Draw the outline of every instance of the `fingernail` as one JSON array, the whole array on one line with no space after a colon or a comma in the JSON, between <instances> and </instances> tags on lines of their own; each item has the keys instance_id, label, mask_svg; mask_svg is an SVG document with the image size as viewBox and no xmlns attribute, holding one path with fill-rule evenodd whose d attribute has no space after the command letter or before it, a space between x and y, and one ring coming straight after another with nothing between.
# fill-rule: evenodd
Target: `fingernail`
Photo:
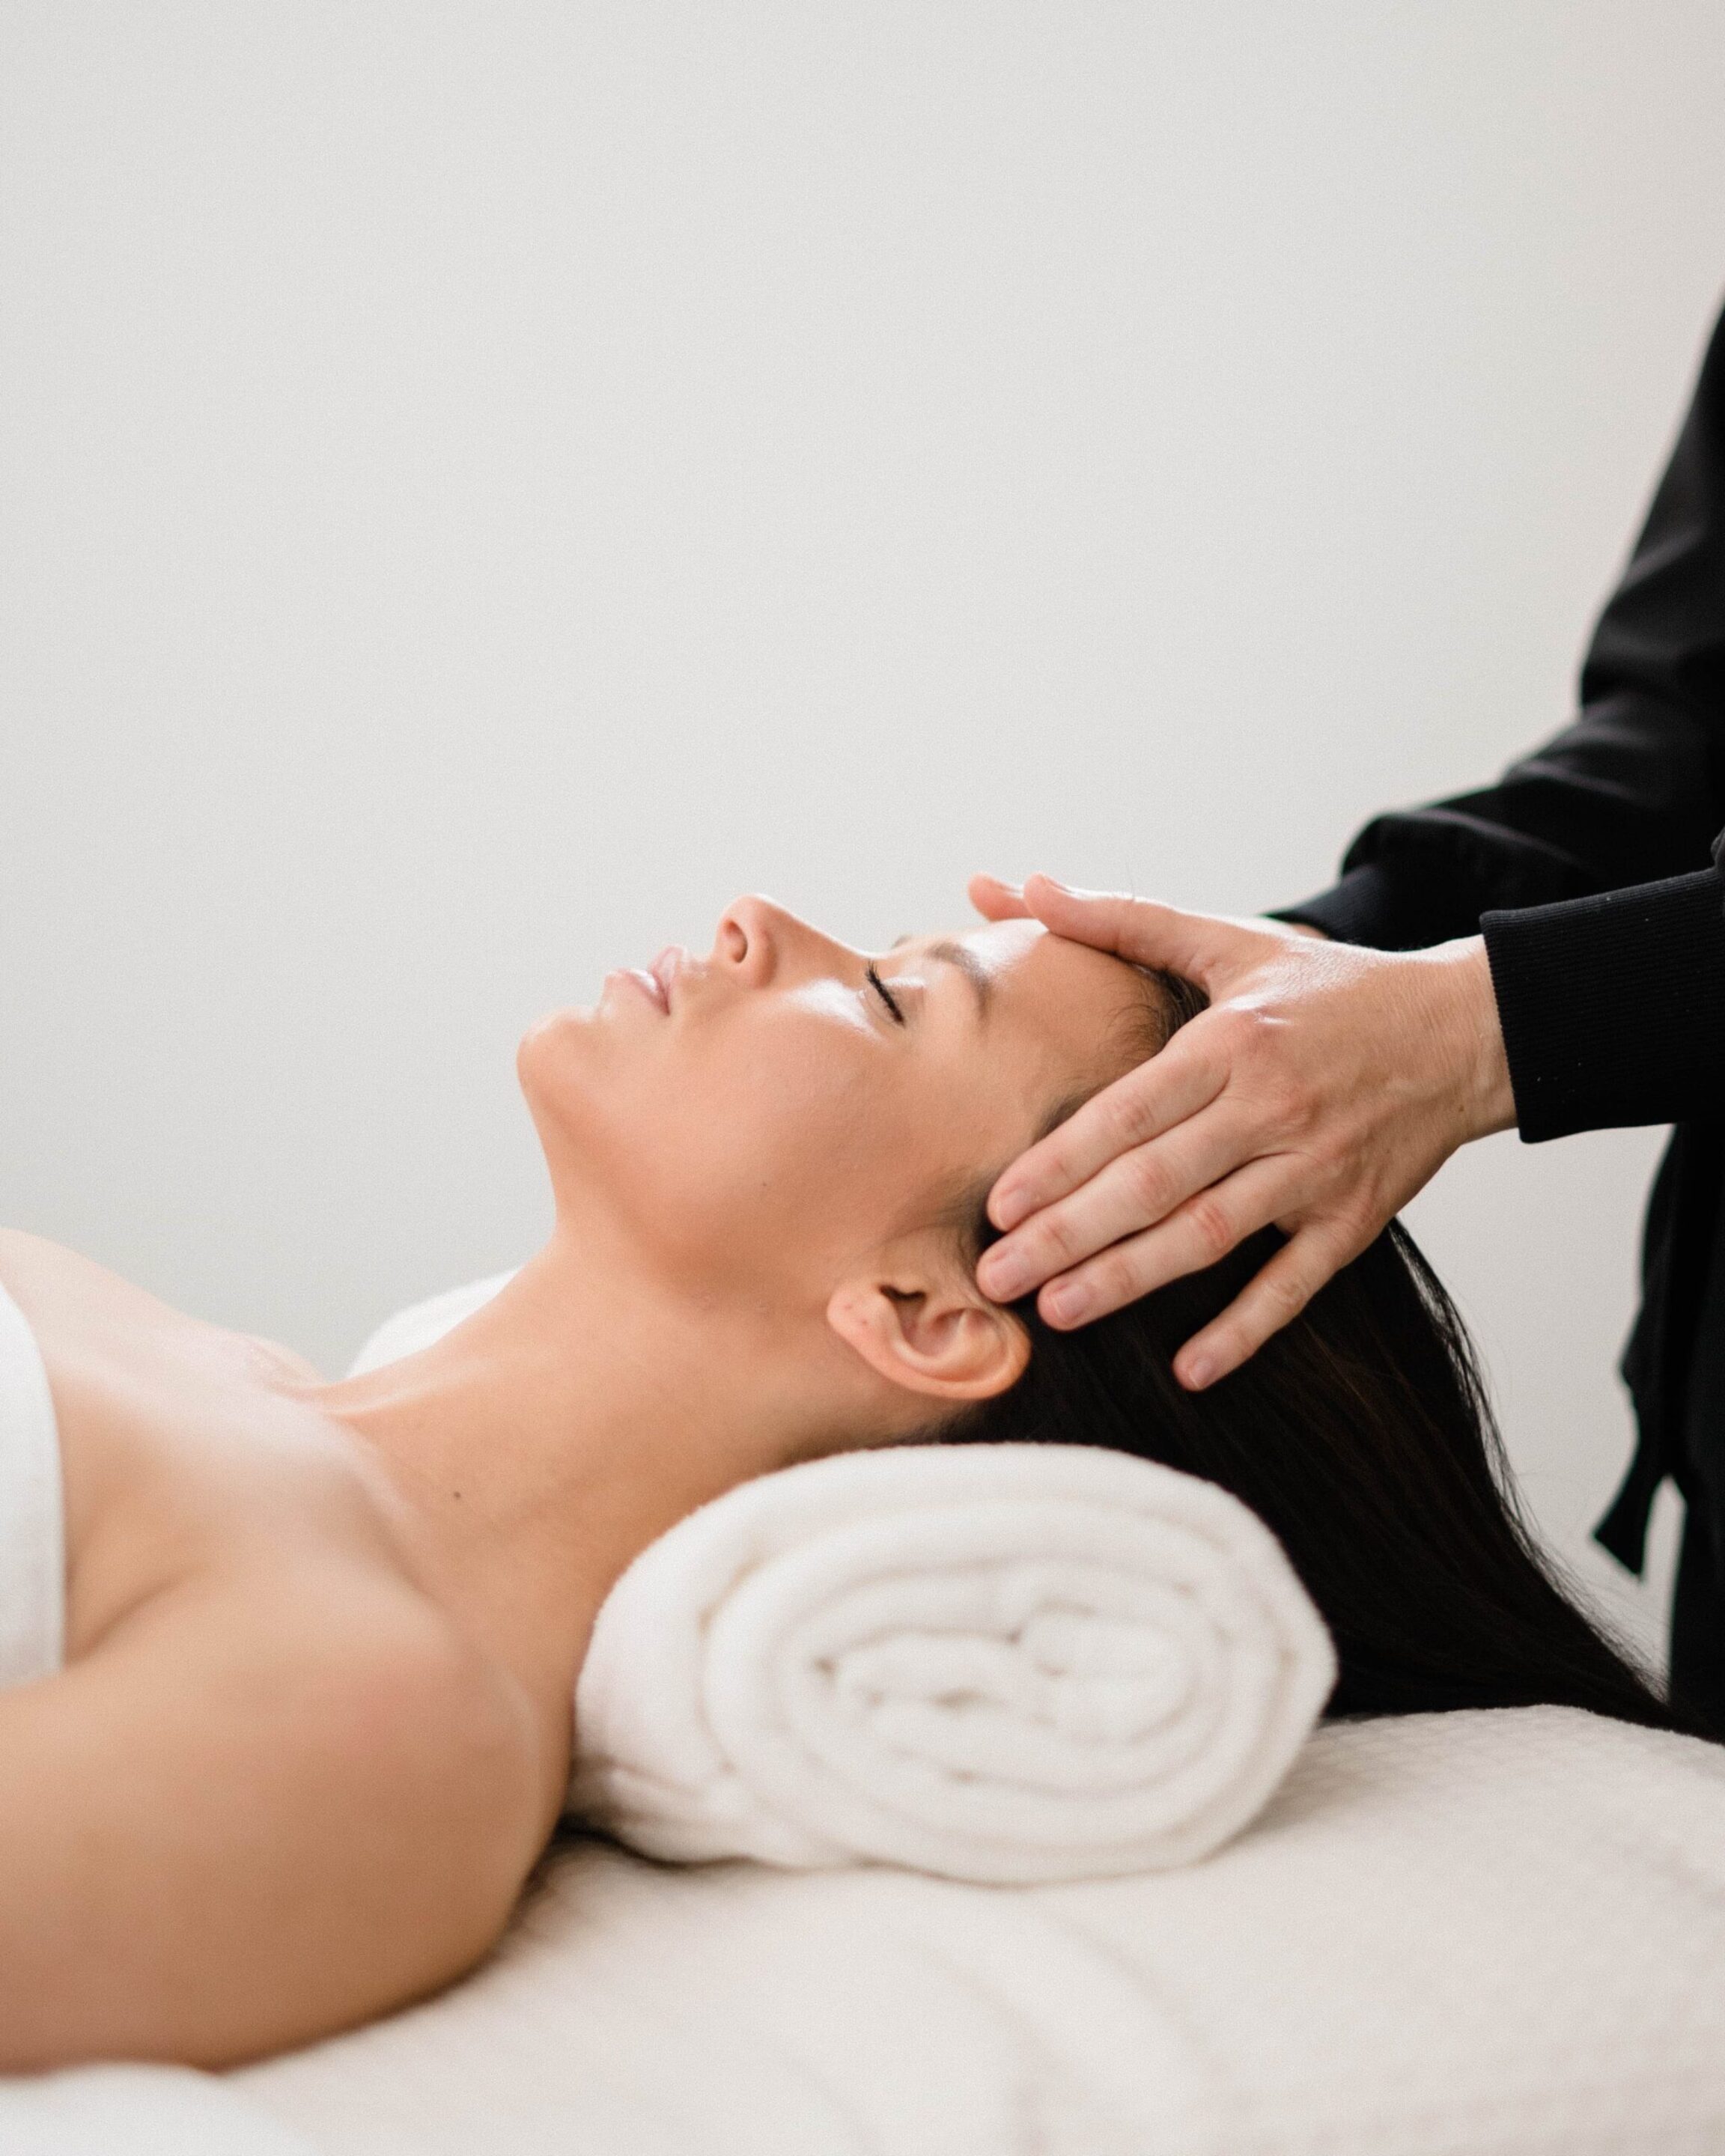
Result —
<instances>
[{"instance_id":1,"label":"fingernail","mask_svg":"<svg viewBox=\"0 0 1725 2156\"><path fill-rule=\"evenodd\" d=\"M1205 1358L1199 1357L1189 1362L1183 1368L1183 1381L1188 1389L1197 1390L1207 1387L1215 1373L1214 1365Z\"/></svg>"},{"instance_id":2,"label":"fingernail","mask_svg":"<svg viewBox=\"0 0 1725 2156\"><path fill-rule=\"evenodd\" d=\"M1075 1284L1068 1283L1053 1288L1045 1299L1047 1315L1065 1322L1076 1322L1086 1315L1090 1306L1090 1298L1086 1290Z\"/></svg>"},{"instance_id":3,"label":"fingernail","mask_svg":"<svg viewBox=\"0 0 1725 2156\"><path fill-rule=\"evenodd\" d=\"M1010 1301L1024 1292L1030 1282L1031 1267L1019 1253L992 1250L985 1255L978 1267L978 1281L992 1299L1004 1302Z\"/></svg>"}]
</instances>

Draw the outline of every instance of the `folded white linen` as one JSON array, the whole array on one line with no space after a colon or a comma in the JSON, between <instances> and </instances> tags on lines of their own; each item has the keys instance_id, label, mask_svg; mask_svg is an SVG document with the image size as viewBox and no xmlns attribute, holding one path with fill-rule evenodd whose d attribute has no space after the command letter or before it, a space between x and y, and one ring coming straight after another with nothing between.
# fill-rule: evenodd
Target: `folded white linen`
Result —
<instances>
[{"instance_id":1,"label":"folded white linen","mask_svg":"<svg viewBox=\"0 0 1725 2156\"><path fill-rule=\"evenodd\" d=\"M1255 1514L1218 1486L1117 1451L1081 1445L909 1445L834 1455L755 1479L690 1514L635 1558L602 1606L578 1685L570 1810L642 1854L685 1862L742 1856L793 1869L885 1861L965 1881L1021 1884L1102 1876L1175 1865L1209 1855L1249 1822L1279 1784L1332 1689L1337 1667L1329 1635L1276 1540Z\"/></svg>"}]
</instances>

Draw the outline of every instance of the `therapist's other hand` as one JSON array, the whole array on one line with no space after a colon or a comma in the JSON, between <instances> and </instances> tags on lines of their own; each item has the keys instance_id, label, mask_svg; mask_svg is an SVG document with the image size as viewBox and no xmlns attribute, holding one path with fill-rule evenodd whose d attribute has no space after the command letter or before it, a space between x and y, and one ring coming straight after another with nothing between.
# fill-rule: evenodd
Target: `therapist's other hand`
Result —
<instances>
[{"instance_id":1,"label":"therapist's other hand","mask_svg":"<svg viewBox=\"0 0 1725 2156\"><path fill-rule=\"evenodd\" d=\"M971 880L971 901L988 918L1034 916L1058 934L1189 978L1207 992L1210 1007L1183 1027L1163 1050L1107 1087L1002 1173L988 1198L988 1215L1004 1236L982 1256L977 1279L986 1294L1004 1303L1039 1288L1039 1313L1056 1328L1075 1328L1217 1260L1271 1222L1290 1239L1218 1318L1183 1346L1173 1367L1181 1384L1199 1390L1240 1366L1374 1237L1464 1142L1514 1125L1513 1100L1486 952L1478 936L1415 952L1386 953L1339 943L1279 922L1202 916L1127 897L1072 891L1036 875L1019 889L983 876Z\"/></svg>"}]
</instances>

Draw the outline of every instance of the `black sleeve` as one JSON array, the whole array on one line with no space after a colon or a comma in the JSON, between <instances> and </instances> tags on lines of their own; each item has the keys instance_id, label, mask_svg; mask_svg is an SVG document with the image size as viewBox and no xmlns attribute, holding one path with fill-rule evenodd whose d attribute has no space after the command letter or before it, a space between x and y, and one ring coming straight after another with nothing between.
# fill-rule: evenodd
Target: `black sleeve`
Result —
<instances>
[{"instance_id":1,"label":"black sleeve","mask_svg":"<svg viewBox=\"0 0 1725 2156\"><path fill-rule=\"evenodd\" d=\"M1530 1143L1592 1129L1717 1118L1725 1109L1725 884L1711 867L1696 874L1542 906L1486 912L1481 920L1521 1134Z\"/></svg>"},{"instance_id":2,"label":"black sleeve","mask_svg":"<svg viewBox=\"0 0 1725 2156\"><path fill-rule=\"evenodd\" d=\"M1487 910L1538 907L1706 870L1712 841L1725 821L1725 328L1722 316L1703 362L1697 393L1625 577L1602 614L1580 675L1580 713L1574 723L1484 790L1375 819L1353 841L1335 886L1278 916L1312 923L1337 938L1389 949L1416 948L1475 932Z\"/></svg>"}]
</instances>

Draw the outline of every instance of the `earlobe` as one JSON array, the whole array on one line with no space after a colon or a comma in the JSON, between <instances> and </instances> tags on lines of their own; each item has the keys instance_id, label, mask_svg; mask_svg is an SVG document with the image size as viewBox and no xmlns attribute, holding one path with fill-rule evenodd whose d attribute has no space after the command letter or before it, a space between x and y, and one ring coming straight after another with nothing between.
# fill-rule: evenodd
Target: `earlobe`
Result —
<instances>
[{"instance_id":1,"label":"earlobe","mask_svg":"<svg viewBox=\"0 0 1725 2156\"><path fill-rule=\"evenodd\" d=\"M1029 1357L1029 1337L1018 1320L971 1289L898 1286L881 1280L858 1280L835 1289L827 1307L828 1323L879 1375L906 1389L957 1402L993 1398L1016 1383Z\"/></svg>"}]
</instances>

